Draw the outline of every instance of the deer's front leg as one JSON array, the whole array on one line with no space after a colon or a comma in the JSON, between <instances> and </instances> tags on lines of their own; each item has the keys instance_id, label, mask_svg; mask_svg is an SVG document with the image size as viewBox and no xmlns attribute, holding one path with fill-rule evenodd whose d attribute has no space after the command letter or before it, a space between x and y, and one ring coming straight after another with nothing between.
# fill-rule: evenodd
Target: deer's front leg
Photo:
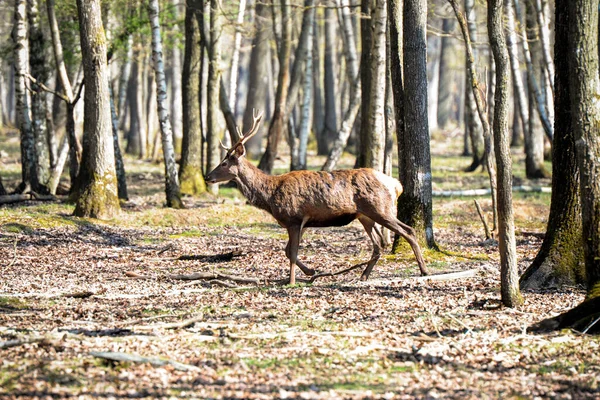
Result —
<instances>
[{"instance_id":1,"label":"deer's front leg","mask_svg":"<svg viewBox=\"0 0 600 400\"><path fill-rule=\"evenodd\" d=\"M295 268L297 261L298 250L300 241L301 232L301 228L298 226L288 227L288 234L289 238L288 243L286 247L286 255L290 262L290 273L289 284L291 285L295 284Z\"/></svg>"}]
</instances>

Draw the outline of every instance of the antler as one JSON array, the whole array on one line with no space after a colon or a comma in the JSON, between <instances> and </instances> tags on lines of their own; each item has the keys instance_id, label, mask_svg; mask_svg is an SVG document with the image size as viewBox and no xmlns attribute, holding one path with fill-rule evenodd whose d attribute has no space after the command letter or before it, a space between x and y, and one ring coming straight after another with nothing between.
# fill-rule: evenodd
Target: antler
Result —
<instances>
[{"instance_id":1,"label":"antler","mask_svg":"<svg viewBox=\"0 0 600 400\"><path fill-rule=\"evenodd\" d=\"M244 134L240 136L239 144L244 144L252 137L257 133L259 125L263 115L263 112L258 113L256 109L253 109L253 124L250 130ZM239 129L238 128L238 133L240 133Z\"/></svg>"},{"instance_id":2,"label":"antler","mask_svg":"<svg viewBox=\"0 0 600 400\"><path fill-rule=\"evenodd\" d=\"M263 115L263 112L258 113L256 109L253 109L253 124L250 130L243 135L241 131L237 125L236 130L239 138L237 142L233 144L231 148L227 148L220 139L220 144L223 149L228 152L235 148L238 144L244 144L252 137L257 133L259 125Z\"/></svg>"}]
</instances>

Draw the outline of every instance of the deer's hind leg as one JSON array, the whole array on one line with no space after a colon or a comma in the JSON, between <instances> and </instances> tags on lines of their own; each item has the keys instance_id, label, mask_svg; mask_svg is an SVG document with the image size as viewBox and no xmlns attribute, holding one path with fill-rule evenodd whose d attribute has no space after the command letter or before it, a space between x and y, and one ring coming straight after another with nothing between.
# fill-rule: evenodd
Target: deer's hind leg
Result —
<instances>
[{"instance_id":1,"label":"deer's hind leg","mask_svg":"<svg viewBox=\"0 0 600 400\"><path fill-rule=\"evenodd\" d=\"M381 255L382 250L384 247L384 238L380 229L378 228L373 220L361 214L358 218L365 230L372 243L373 249L371 259L367 263L367 265L362 274L360 280L367 280L375 265L379 259Z\"/></svg>"},{"instance_id":2,"label":"deer's hind leg","mask_svg":"<svg viewBox=\"0 0 600 400\"><path fill-rule=\"evenodd\" d=\"M393 217L384 216L374 213L368 216L377 223L389 229L404 238L408 242L412 249L419 267L422 276L428 275L428 273L414 229L406 224Z\"/></svg>"}]
</instances>

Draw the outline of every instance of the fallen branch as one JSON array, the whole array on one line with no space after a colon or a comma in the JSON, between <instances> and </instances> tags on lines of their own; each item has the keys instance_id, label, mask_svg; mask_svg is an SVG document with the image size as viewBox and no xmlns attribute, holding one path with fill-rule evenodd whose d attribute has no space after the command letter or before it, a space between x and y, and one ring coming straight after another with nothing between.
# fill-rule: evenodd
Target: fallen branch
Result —
<instances>
[{"instance_id":1,"label":"fallen branch","mask_svg":"<svg viewBox=\"0 0 600 400\"><path fill-rule=\"evenodd\" d=\"M145 357L137 355L117 352L98 352L94 351L89 353L91 356L115 362L149 363L151 366L160 367L170 365L175 369L179 371L197 371L200 369L194 365L184 364L171 360L154 357Z\"/></svg>"},{"instance_id":2,"label":"fallen branch","mask_svg":"<svg viewBox=\"0 0 600 400\"><path fill-rule=\"evenodd\" d=\"M264 279L245 277L239 277L231 275L220 273L204 273L182 274L171 274L167 275L167 278L178 280L190 281L195 280L227 280L238 283L242 283L246 284L250 283L259 284L270 281Z\"/></svg>"},{"instance_id":3,"label":"fallen branch","mask_svg":"<svg viewBox=\"0 0 600 400\"><path fill-rule=\"evenodd\" d=\"M457 279L470 278L475 277L478 271L474 269L471 270L463 271L433 275L415 277L414 279L419 280L440 281L444 281Z\"/></svg>"},{"instance_id":4,"label":"fallen branch","mask_svg":"<svg viewBox=\"0 0 600 400\"><path fill-rule=\"evenodd\" d=\"M41 195L34 192L29 192L25 194L13 194L0 196L0 205L7 204L12 204L25 201L53 201L57 200L57 197L50 195Z\"/></svg>"},{"instance_id":5,"label":"fallen branch","mask_svg":"<svg viewBox=\"0 0 600 400\"><path fill-rule=\"evenodd\" d=\"M16 339L0 342L0 349L4 349L21 346L22 345L34 343L46 342L49 340L45 337L33 337L29 338L21 339Z\"/></svg>"},{"instance_id":6,"label":"fallen branch","mask_svg":"<svg viewBox=\"0 0 600 400\"><path fill-rule=\"evenodd\" d=\"M435 197L463 197L482 196L491 195L491 189L487 188L485 189L477 189L457 190L437 191L433 191L432 194ZM520 186L512 186L512 192L535 193L551 193L552 190L551 187L542 187L522 185Z\"/></svg>"},{"instance_id":7,"label":"fallen branch","mask_svg":"<svg viewBox=\"0 0 600 400\"><path fill-rule=\"evenodd\" d=\"M201 314L197 317L178 322L160 324L141 326L134 327L135 330L144 330L167 329L183 329L192 326L196 323L204 321L204 316L205 315ZM130 326L129 324L124 326Z\"/></svg>"},{"instance_id":8,"label":"fallen branch","mask_svg":"<svg viewBox=\"0 0 600 400\"><path fill-rule=\"evenodd\" d=\"M133 271L126 271L125 274L128 278L139 279L149 280L152 279L156 279L156 277L154 277L147 275L143 275Z\"/></svg>"}]
</instances>

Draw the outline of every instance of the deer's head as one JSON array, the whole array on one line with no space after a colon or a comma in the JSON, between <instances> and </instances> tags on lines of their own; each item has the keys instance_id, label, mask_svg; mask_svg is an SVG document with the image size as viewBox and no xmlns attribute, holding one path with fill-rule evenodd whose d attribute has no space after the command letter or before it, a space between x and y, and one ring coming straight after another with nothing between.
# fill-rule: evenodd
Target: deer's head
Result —
<instances>
[{"instance_id":1,"label":"deer's head","mask_svg":"<svg viewBox=\"0 0 600 400\"><path fill-rule=\"evenodd\" d=\"M244 157L246 153L245 144L251 137L255 135L258 129L263 113L258 113L253 109L253 124L250 130L243 135L238 127L236 127L239 137L238 141L229 148L228 148L221 143L221 145L226 152L225 156L219 165L209 173L205 177L206 182L213 184L216 183L229 181L237 177L241 161L239 160Z\"/></svg>"}]
</instances>

